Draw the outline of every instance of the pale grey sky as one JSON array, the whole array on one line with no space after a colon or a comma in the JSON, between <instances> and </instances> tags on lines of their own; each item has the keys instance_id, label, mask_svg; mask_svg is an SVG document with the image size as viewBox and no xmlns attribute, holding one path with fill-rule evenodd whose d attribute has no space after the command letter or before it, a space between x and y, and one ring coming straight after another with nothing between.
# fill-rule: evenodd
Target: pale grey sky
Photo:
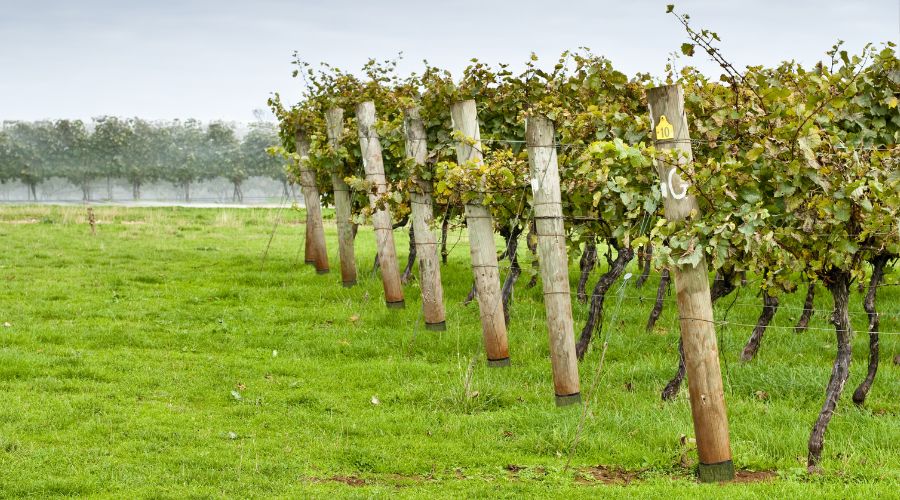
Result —
<instances>
[{"instance_id":1,"label":"pale grey sky","mask_svg":"<svg viewBox=\"0 0 900 500\"><path fill-rule=\"evenodd\" d=\"M563 50L585 46L610 58L616 67L630 74L640 71L661 75L669 53L686 41L682 27L663 11L672 0L588 1L561 2L462 0L439 2L400 0L367 1L197 0L118 1L114 0L0 0L0 119L85 118L105 114L155 119L188 118L251 121L253 109L263 108L271 91L280 91L287 102L297 101L302 83L291 77L291 54L296 49L310 62L324 61L356 71L369 57L384 59L404 51L403 71L419 71L422 59L457 72L471 59L520 63L533 51L549 63ZM739 67L794 59L811 65L838 39L846 40L848 50L859 51L865 42L897 41L900 36L900 0L760 0L756 1L686 0L675 2L678 11L690 13L696 27L708 27L721 34L723 51ZM701 56L693 59L711 72L718 71Z\"/></svg>"}]
</instances>

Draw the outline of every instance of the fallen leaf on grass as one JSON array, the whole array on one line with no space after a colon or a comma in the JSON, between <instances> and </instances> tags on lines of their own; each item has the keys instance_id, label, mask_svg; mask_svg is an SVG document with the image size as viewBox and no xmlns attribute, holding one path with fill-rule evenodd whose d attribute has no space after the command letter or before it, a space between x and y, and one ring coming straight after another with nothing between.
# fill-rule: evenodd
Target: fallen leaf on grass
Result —
<instances>
[{"instance_id":1,"label":"fallen leaf on grass","mask_svg":"<svg viewBox=\"0 0 900 500\"><path fill-rule=\"evenodd\" d=\"M11 323L7 322L4 322L3 325L4 327L8 328L12 326Z\"/></svg>"},{"instance_id":2,"label":"fallen leaf on grass","mask_svg":"<svg viewBox=\"0 0 900 500\"><path fill-rule=\"evenodd\" d=\"M242 400L242 396L238 391L234 390L232 390L231 393L231 395L234 399L238 401Z\"/></svg>"},{"instance_id":3,"label":"fallen leaf on grass","mask_svg":"<svg viewBox=\"0 0 900 500\"><path fill-rule=\"evenodd\" d=\"M768 400L769 396L767 392L765 391L760 390L755 392L756 398L762 401Z\"/></svg>"},{"instance_id":4,"label":"fallen leaf on grass","mask_svg":"<svg viewBox=\"0 0 900 500\"><path fill-rule=\"evenodd\" d=\"M380 403L380 399L379 401L378 397L373 395L371 399L371 404L375 405L379 405Z\"/></svg>"},{"instance_id":5,"label":"fallen leaf on grass","mask_svg":"<svg viewBox=\"0 0 900 500\"><path fill-rule=\"evenodd\" d=\"M360 318L360 316L356 314L352 315L349 319L352 323L356 323Z\"/></svg>"}]
</instances>

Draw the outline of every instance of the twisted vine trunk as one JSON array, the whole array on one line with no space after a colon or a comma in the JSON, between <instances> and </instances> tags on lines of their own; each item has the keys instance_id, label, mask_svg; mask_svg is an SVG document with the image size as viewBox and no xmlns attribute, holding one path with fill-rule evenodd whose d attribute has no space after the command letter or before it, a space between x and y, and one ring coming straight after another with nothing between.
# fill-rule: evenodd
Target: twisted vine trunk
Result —
<instances>
[{"instance_id":1,"label":"twisted vine trunk","mask_svg":"<svg viewBox=\"0 0 900 500\"><path fill-rule=\"evenodd\" d=\"M885 266L892 257L887 254L880 254L872 259L873 270L868 289L864 301L864 308L867 314L868 320L869 346L869 354L867 374L865 378L856 389L853 395L853 401L858 405L863 404L874 381L879 366L879 315L876 308L877 290L884 273Z\"/></svg>"},{"instance_id":2,"label":"twisted vine trunk","mask_svg":"<svg viewBox=\"0 0 900 500\"><path fill-rule=\"evenodd\" d=\"M802 313L795 327L795 332L800 333L806 331L813 312L815 292L815 283L811 281L809 283Z\"/></svg>"},{"instance_id":3,"label":"twisted vine trunk","mask_svg":"<svg viewBox=\"0 0 900 500\"><path fill-rule=\"evenodd\" d=\"M587 302L586 285L590 274L596 265L597 255L596 240L592 237L586 242L584 251L580 260L580 276L577 288L577 300L583 304Z\"/></svg>"},{"instance_id":4,"label":"twisted vine trunk","mask_svg":"<svg viewBox=\"0 0 900 500\"><path fill-rule=\"evenodd\" d=\"M677 370L675 376L667 383L662 392L661 396L664 401L669 401L675 398L679 391L684 379L686 372L683 345L681 338L679 336L679 360ZM734 281L736 276L735 272L726 272L722 273L717 273L713 284L710 290L711 303L714 305L717 300L728 295L733 292L736 288Z\"/></svg>"},{"instance_id":5,"label":"twisted vine trunk","mask_svg":"<svg viewBox=\"0 0 900 500\"><path fill-rule=\"evenodd\" d=\"M715 279L710 291L710 297L713 304L718 300L732 293L737 287L735 283L736 275L733 271L724 271L716 274Z\"/></svg>"},{"instance_id":6,"label":"twisted vine trunk","mask_svg":"<svg viewBox=\"0 0 900 500\"><path fill-rule=\"evenodd\" d=\"M599 335L602 324L603 305L606 293L623 272L626 266L634 258L634 251L627 247L619 250L616 259L612 261L607 272L600 277L592 292L588 317L576 346L576 355L579 360L583 359L595 330Z\"/></svg>"},{"instance_id":7,"label":"twisted vine trunk","mask_svg":"<svg viewBox=\"0 0 900 500\"><path fill-rule=\"evenodd\" d=\"M414 226L411 223L409 230L409 251L406 266L401 276L401 283L405 285L408 283L412 275L413 266L415 262L417 255Z\"/></svg>"},{"instance_id":8,"label":"twisted vine trunk","mask_svg":"<svg viewBox=\"0 0 900 500\"><path fill-rule=\"evenodd\" d=\"M636 288L642 288L643 285L647 280L651 271L652 265L652 260L653 248L651 244L647 243L643 248L643 264L642 271L635 284Z\"/></svg>"},{"instance_id":9,"label":"twisted vine trunk","mask_svg":"<svg viewBox=\"0 0 900 500\"><path fill-rule=\"evenodd\" d=\"M522 229L514 228L510 234L506 237L507 243L505 252L510 262L510 267L509 272L502 286L501 294L504 317L507 326L509 326L510 316L510 303L514 287L521 273L521 268L519 264L517 255L518 237L522 233Z\"/></svg>"},{"instance_id":10,"label":"twisted vine trunk","mask_svg":"<svg viewBox=\"0 0 900 500\"><path fill-rule=\"evenodd\" d=\"M807 464L810 472L814 472L820 460L824 442L824 435L835 410L848 377L851 360L851 347L850 343L851 331L849 316L849 300L850 272L835 270L830 273L827 285L833 298L834 306L831 320L835 328L837 347L837 351L830 378L826 388L826 396L823 406L811 432L808 445L808 459Z\"/></svg>"},{"instance_id":11,"label":"twisted vine trunk","mask_svg":"<svg viewBox=\"0 0 900 500\"><path fill-rule=\"evenodd\" d=\"M536 222L533 218L529 227L529 232L526 241L527 246L529 251L532 255L532 269L534 270L530 280L526 286L526 289L530 289L536 285L538 276L538 272L536 271L539 267L539 261L537 255L538 249L536 226Z\"/></svg>"},{"instance_id":12,"label":"twisted vine trunk","mask_svg":"<svg viewBox=\"0 0 900 500\"><path fill-rule=\"evenodd\" d=\"M669 287L670 281L670 274L668 269L664 269L661 274L660 282L658 286L656 300L653 308L651 311L646 328L648 332L652 330L662 311L664 303L664 297Z\"/></svg>"},{"instance_id":13,"label":"twisted vine trunk","mask_svg":"<svg viewBox=\"0 0 900 500\"><path fill-rule=\"evenodd\" d=\"M443 264L447 263L448 256L447 241L449 229L449 225L450 209L449 204L443 216L441 227L441 259Z\"/></svg>"},{"instance_id":14,"label":"twisted vine trunk","mask_svg":"<svg viewBox=\"0 0 900 500\"><path fill-rule=\"evenodd\" d=\"M467 306L476 298L477 294L477 285L474 281L472 287L470 291L467 295L463 302L463 306Z\"/></svg>"},{"instance_id":15,"label":"twisted vine trunk","mask_svg":"<svg viewBox=\"0 0 900 500\"><path fill-rule=\"evenodd\" d=\"M664 401L668 401L673 400L678 393L683 382L686 372L686 367L684 357L683 341L679 339L678 349L679 351L679 361L676 374L667 384L662 391L661 396Z\"/></svg>"},{"instance_id":16,"label":"twisted vine trunk","mask_svg":"<svg viewBox=\"0 0 900 500\"><path fill-rule=\"evenodd\" d=\"M761 312L756 325L753 330L749 339L743 350L740 358L742 362L747 362L753 359L758 351L763 334L777 311L779 304L779 299L769 294L765 289L763 292L763 309Z\"/></svg>"}]
</instances>

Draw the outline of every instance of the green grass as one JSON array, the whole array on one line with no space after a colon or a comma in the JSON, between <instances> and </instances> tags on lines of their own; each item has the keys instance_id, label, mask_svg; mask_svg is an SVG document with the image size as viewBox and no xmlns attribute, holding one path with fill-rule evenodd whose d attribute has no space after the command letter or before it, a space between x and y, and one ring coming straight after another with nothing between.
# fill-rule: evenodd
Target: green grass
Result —
<instances>
[{"instance_id":1,"label":"green grass","mask_svg":"<svg viewBox=\"0 0 900 500\"><path fill-rule=\"evenodd\" d=\"M736 362L751 327L730 325L719 330L735 465L740 469L775 472L771 480L744 484L700 485L692 478L696 452L679 438L693 434L685 388L674 403L661 403L658 393L675 369L678 327L670 304L653 333L642 330L652 301L635 298L656 294L653 278L642 290L627 286L618 312L616 295L608 298L604 328L611 332L605 365L570 469L565 468L581 410L554 406L540 286L527 290L525 275L516 290L510 329L511 369L489 369L485 366L476 304L460 305L471 285L466 240L461 236L443 270L449 330L438 334L422 329L418 283L407 285L407 309L398 312L384 307L380 280L371 273L375 242L370 230L362 228L356 242L361 284L349 290L339 286L334 224L326 226L333 272L321 277L303 263L301 214L288 210L248 210L97 208L98 234L91 236L83 207L1 207L0 222L0 325L0 374L0 495L5 496L270 496L533 497L537 496L732 497L885 497L900 492L900 368L890 361L900 350L900 335L885 335L882 341L882 367L865 407L855 408L849 397L864 373L867 342L859 292L853 294L855 336L851 379L827 434L822 475L808 476L804 470L807 437L822 401L836 345L824 312L816 315L807 334L773 327L767 334L755 362ZM727 319L739 323L754 324L760 302L751 286L743 290ZM899 332L898 286L881 289L882 331ZM803 297L785 297L774 327L794 324ZM628 485L610 485L594 478L600 464L631 479ZM598 343L580 370L584 393L593 379L599 355ZM400 258L406 260L407 236L395 233ZM465 396L466 368L476 358L469 387L476 397ZM583 323L587 306L575 303L576 329ZM276 220L280 220L265 263L261 259ZM822 291L815 307L827 310L830 300ZM720 318L731 298L716 306Z\"/></svg>"}]
</instances>

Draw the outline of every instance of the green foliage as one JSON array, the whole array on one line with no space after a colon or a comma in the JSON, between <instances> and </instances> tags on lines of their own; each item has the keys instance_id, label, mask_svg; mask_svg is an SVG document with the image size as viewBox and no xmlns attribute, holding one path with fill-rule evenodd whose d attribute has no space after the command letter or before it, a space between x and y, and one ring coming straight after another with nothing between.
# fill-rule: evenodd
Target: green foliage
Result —
<instances>
[{"instance_id":1,"label":"green foliage","mask_svg":"<svg viewBox=\"0 0 900 500\"><path fill-rule=\"evenodd\" d=\"M814 279L828 282L830 274L841 270L861 279L864 262L881 253L897 255L900 180L898 174L900 114L892 111L896 103L900 71L893 44L889 43L879 49L867 47L861 55L850 56L837 45L828 53L830 61L808 70L791 61L774 68L751 67L744 73L723 75L729 86L710 81L690 68L683 70L680 83L685 87L686 107L694 137L700 138L694 146L695 161L684 168L701 205L700 215L685 223L660 225L654 233L677 249L694 245L703 246L715 268L726 267L759 272L774 291L795 289L794 277L785 270L799 271ZM659 265L671 264L678 256L657 254Z\"/></svg>"},{"instance_id":2,"label":"green foliage","mask_svg":"<svg viewBox=\"0 0 900 500\"><path fill-rule=\"evenodd\" d=\"M563 53L552 67L546 69L533 54L519 75L506 64L491 66L474 58L458 79L445 70L426 64L423 74L397 78L394 63L368 62L363 79L324 64L318 70L299 60L297 75L304 75L308 87L301 102L286 112L276 96L274 102L286 148L298 126L308 131L312 146L308 162L320 175L320 190L327 192L332 171L347 179L356 192L354 213L362 219L371 211L365 196L373 187L363 179L353 110L360 101L375 100L390 190L376 205L389 204L402 215L410 177L432 181L436 201L458 216L464 203L481 202L490 207L498 230L507 235L528 225L531 207L524 125L529 116L543 115L555 122L568 240L574 248L586 239L598 239L617 249L651 242L664 250L655 253L657 266L699 262L705 254L715 270L758 272L772 290L792 290L796 285L788 270L799 270L811 278L825 280L836 268L861 276L864 262L879 254L898 255L898 158L900 71L893 42L852 56L838 44L827 54L830 60L807 69L792 61L770 68L752 66L741 72L733 67L715 45L721 40L715 31L691 28L689 16L675 13L672 4L666 9L681 22L690 40L680 47L686 57L700 49L720 65L724 73L715 82L689 67L668 76L685 88L685 107L693 136L693 159L682 166L682 173L701 210L681 223L662 219L661 195L653 164L685 161L650 147L645 89L657 83L644 73L629 77L586 49ZM476 100L484 163L456 164L454 144L474 140L453 135L449 107L464 98ZM417 167L403 156L402 110L416 105L425 124L429 152L427 163ZM344 139L337 149L330 148L325 136L323 114L331 105L345 108Z\"/></svg>"}]
</instances>

